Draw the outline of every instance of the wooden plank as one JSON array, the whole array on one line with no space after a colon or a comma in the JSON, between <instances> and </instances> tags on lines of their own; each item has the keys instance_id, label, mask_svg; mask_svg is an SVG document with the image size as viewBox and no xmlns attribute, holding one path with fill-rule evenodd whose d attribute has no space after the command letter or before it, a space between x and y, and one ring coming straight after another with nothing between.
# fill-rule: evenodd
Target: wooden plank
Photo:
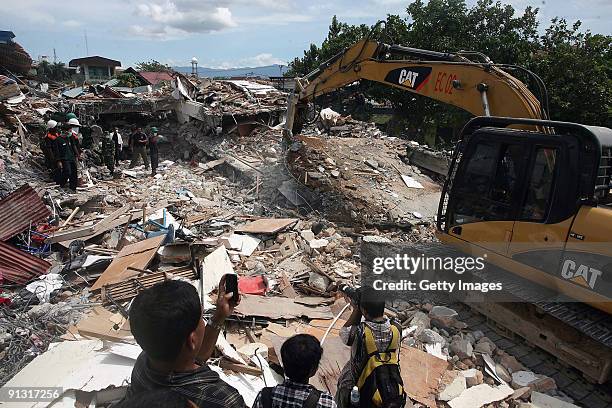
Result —
<instances>
[{"instance_id":1,"label":"wooden plank","mask_svg":"<svg viewBox=\"0 0 612 408\"><path fill-rule=\"evenodd\" d=\"M98 291L105 285L125 280L129 272L126 268L131 267L139 269L145 269L149 264L161 244L165 238L165 235L161 235L126 246L122 249L113 261L101 275L91 288L91 291Z\"/></svg>"},{"instance_id":2,"label":"wooden plank","mask_svg":"<svg viewBox=\"0 0 612 408\"><path fill-rule=\"evenodd\" d=\"M297 223L298 219L292 218L281 218L277 219L273 218L262 218L237 228L236 231L241 232L251 233L258 234L258 233L265 234L273 234L278 232L288 227L293 224Z\"/></svg>"},{"instance_id":3,"label":"wooden plank","mask_svg":"<svg viewBox=\"0 0 612 408\"><path fill-rule=\"evenodd\" d=\"M232 362L225 358L222 358L219 363L219 366L224 369L228 369L239 373L243 373L256 376L260 376L263 374L262 370L256 367L252 367L247 365Z\"/></svg>"},{"instance_id":4,"label":"wooden plank","mask_svg":"<svg viewBox=\"0 0 612 408\"><path fill-rule=\"evenodd\" d=\"M323 305L312 307L297 303L292 299L280 297L266 297L254 295L242 295L240 304L236 307L236 313L246 316L259 316L266 317L270 319L295 319L304 316L313 319L332 319L333 315L329 306Z\"/></svg>"},{"instance_id":5,"label":"wooden plank","mask_svg":"<svg viewBox=\"0 0 612 408\"><path fill-rule=\"evenodd\" d=\"M61 232L57 232L48 237L45 241L47 243L56 243L91 236L95 236L107 231L108 230L117 226L114 222L122 215L130 209L131 205L126 205L118 209L93 226L84 228L70 230Z\"/></svg>"}]
</instances>

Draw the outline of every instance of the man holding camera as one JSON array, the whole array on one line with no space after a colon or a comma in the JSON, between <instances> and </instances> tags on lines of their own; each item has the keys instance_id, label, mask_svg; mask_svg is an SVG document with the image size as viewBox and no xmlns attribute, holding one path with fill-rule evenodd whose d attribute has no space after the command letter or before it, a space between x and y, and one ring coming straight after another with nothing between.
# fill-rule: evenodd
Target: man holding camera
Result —
<instances>
[{"instance_id":1,"label":"man holding camera","mask_svg":"<svg viewBox=\"0 0 612 408\"><path fill-rule=\"evenodd\" d=\"M380 293L370 287L361 288L344 291L347 299L351 304L353 309L351 315L340 332L340 337L345 344L351 346L351 359L344 367L338 381L338 387L335 400L339 408L345 408L355 405L356 395L351 395L359 391L359 407L404 407L406 396L404 391L399 368L399 353L401 341L401 326L391 322L384 314L385 303ZM358 388L352 393L354 387Z\"/></svg>"}]
</instances>

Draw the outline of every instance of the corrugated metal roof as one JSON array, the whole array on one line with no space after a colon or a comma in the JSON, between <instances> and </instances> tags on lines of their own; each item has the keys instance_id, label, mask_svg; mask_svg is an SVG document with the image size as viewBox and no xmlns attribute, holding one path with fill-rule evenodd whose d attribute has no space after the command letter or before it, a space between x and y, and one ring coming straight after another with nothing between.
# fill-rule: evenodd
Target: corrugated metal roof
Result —
<instances>
[{"instance_id":1,"label":"corrugated metal roof","mask_svg":"<svg viewBox=\"0 0 612 408\"><path fill-rule=\"evenodd\" d=\"M52 264L46 261L29 254L1 241L0 244L0 281L4 280L10 282L18 284L23 284L47 272Z\"/></svg>"},{"instance_id":2,"label":"corrugated metal roof","mask_svg":"<svg viewBox=\"0 0 612 408\"><path fill-rule=\"evenodd\" d=\"M0 201L0 241L5 241L28 228L30 224L45 221L51 213L39 196L29 185L26 184L21 187L10 194Z\"/></svg>"}]
</instances>

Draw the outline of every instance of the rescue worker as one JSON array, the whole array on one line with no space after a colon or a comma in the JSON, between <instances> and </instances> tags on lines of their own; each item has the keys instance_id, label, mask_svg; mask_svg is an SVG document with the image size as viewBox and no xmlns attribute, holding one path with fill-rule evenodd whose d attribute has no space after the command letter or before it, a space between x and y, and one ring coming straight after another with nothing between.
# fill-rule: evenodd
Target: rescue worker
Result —
<instances>
[{"instance_id":1,"label":"rescue worker","mask_svg":"<svg viewBox=\"0 0 612 408\"><path fill-rule=\"evenodd\" d=\"M163 136L159 135L157 127L151 127L151 135L148 140L149 148L149 154L150 156L152 173L151 176L156 176L156 171L158 167L159 156L158 143L160 139L163 139Z\"/></svg>"},{"instance_id":2,"label":"rescue worker","mask_svg":"<svg viewBox=\"0 0 612 408\"><path fill-rule=\"evenodd\" d=\"M134 168L139 162L139 158L141 157L144 163L146 170L149 170L149 163L147 154L146 150L148 143L148 139L146 135L142 132L142 128L138 127L135 132L132 136L132 147L133 155L131 163L129 168Z\"/></svg>"},{"instance_id":3,"label":"rescue worker","mask_svg":"<svg viewBox=\"0 0 612 408\"><path fill-rule=\"evenodd\" d=\"M112 134L112 138L115 148L115 164L119 165L122 158L123 142L122 136L119 132L119 129L115 126Z\"/></svg>"},{"instance_id":4,"label":"rescue worker","mask_svg":"<svg viewBox=\"0 0 612 408\"><path fill-rule=\"evenodd\" d=\"M49 120L46 127L47 131L46 135L42 138L41 143L41 149L44 155L45 159L45 164L49 171L50 176L53 180L57 182L58 178L56 161L54 155L54 146L55 140L58 136L59 129L58 124L55 120Z\"/></svg>"},{"instance_id":5,"label":"rescue worker","mask_svg":"<svg viewBox=\"0 0 612 408\"><path fill-rule=\"evenodd\" d=\"M80 133L80 129L81 125L76 117L72 118L70 118L67 123L67 124L69 128L69 134L73 139L76 147L79 154L80 155L81 150L82 136Z\"/></svg>"},{"instance_id":6,"label":"rescue worker","mask_svg":"<svg viewBox=\"0 0 612 408\"><path fill-rule=\"evenodd\" d=\"M105 135L102 139L102 153L104 160L104 162L107 167L112 175L114 175L115 155L116 149L115 144L113 140L113 134L107 131Z\"/></svg>"},{"instance_id":7,"label":"rescue worker","mask_svg":"<svg viewBox=\"0 0 612 408\"><path fill-rule=\"evenodd\" d=\"M127 158L131 160L132 158L133 160L133 145L134 135L136 132L138 128L134 125L133 125L128 136L127 153Z\"/></svg>"},{"instance_id":8,"label":"rescue worker","mask_svg":"<svg viewBox=\"0 0 612 408\"><path fill-rule=\"evenodd\" d=\"M80 155L79 151L77 147L70 128L73 125L67 125L67 128L65 132L60 132L54 143L54 156L59 174L58 177L58 184L63 188L68 181L70 190L76 191L78 183L77 161Z\"/></svg>"}]
</instances>

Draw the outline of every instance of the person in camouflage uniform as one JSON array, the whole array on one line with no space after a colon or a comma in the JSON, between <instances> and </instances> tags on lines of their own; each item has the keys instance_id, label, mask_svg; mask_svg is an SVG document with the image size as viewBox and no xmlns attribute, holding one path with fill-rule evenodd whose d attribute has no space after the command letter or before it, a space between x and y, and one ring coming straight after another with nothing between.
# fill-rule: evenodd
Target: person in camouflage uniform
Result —
<instances>
[{"instance_id":1,"label":"person in camouflage uniform","mask_svg":"<svg viewBox=\"0 0 612 408\"><path fill-rule=\"evenodd\" d=\"M102 139L102 153L104 160L104 162L107 167L112 175L114 174L115 156L115 144L113 140L111 132L107 132Z\"/></svg>"}]
</instances>

